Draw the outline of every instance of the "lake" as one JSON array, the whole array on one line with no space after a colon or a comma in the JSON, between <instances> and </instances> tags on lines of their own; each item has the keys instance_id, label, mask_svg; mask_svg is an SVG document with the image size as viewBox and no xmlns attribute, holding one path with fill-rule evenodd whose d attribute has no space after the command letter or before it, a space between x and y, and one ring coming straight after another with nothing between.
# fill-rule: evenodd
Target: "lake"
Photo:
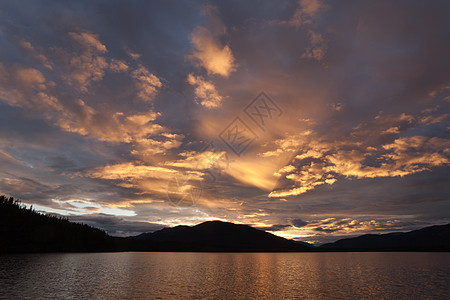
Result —
<instances>
[{"instance_id":1,"label":"lake","mask_svg":"<svg viewBox=\"0 0 450 300\"><path fill-rule=\"evenodd\" d=\"M450 299L450 253L179 253L126 252L122 253L75 253L4 255L0 256L0 299L6 299L381 299Z\"/></svg>"}]
</instances>

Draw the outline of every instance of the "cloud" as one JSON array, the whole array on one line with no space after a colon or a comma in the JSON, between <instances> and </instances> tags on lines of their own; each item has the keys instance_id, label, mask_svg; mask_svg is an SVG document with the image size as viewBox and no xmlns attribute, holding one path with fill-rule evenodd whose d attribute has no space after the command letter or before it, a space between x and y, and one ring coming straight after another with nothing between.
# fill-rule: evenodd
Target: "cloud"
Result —
<instances>
[{"instance_id":1,"label":"cloud","mask_svg":"<svg viewBox=\"0 0 450 300\"><path fill-rule=\"evenodd\" d=\"M164 226L160 224L153 223L140 221L133 221L125 219L122 217L101 213L90 213L92 214L80 215L73 215L68 217L70 221L86 224L92 226L103 229L109 234L115 236L122 236L124 237L137 235L142 233L151 232L162 229Z\"/></svg>"},{"instance_id":2,"label":"cloud","mask_svg":"<svg viewBox=\"0 0 450 300\"><path fill-rule=\"evenodd\" d=\"M393 143L382 145L380 149L376 149L380 151L378 155L371 152L367 152L356 149L350 150L342 150L329 145L314 149L314 148L296 157L296 161L300 165L296 168L289 168L285 173L290 173L283 176L290 181L295 183L298 187L271 192L268 196L275 197L284 197L292 195L298 195L313 189L319 185L335 183L342 176L349 178L366 178L387 177L404 176L415 173L430 170L430 168L449 164L450 140L446 139L433 138L429 138L421 136L396 139ZM366 165L367 158L370 157L377 162L375 166Z\"/></svg>"},{"instance_id":3,"label":"cloud","mask_svg":"<svg viewBox=\"0 0 450 300\"><path fill-rule=\"evenodd\" d=\"M215 8L211 6L206 6L204 12L208 20L208 26L204 27L201 26L196 28L191 34L191 40L195 48L191 56L192 59L200 64L209 74L227 77L235 70L235 60L229 45L222 45L219 38L224 35L226 29L217 17Z\"/></svg>"},{"instance_id":4,"label":"cloud","mask_svg":"<svg viewBox=\"0 0 450 300\"><path fill-rule=\"evenodd\" d=\"M315 20L319 14L326 10L328 7L320 0L299 0L297 9L289 20L283 20L272 23L283 26L294 27L298 29L302 27L306 28L309 36L310 44L301 55L301 58L312 59L321 62L326 58L327 49L327 45L323 36L316 28Z\"/></svg>"},{"instance_id":5,"label":"cloud","mask_svg":"<svg viewBox=\"0 0 450 300\"><path fill-rule=\"evenodd\" d=\"M298 6L289 20L285 21L279 21L279 24L284 25L298 27L312 23L312 19L320 12L324 10L326 7L321 0L298 0Z\"/></svg>"},{"instance_id":6,"label":"cloud","mask_svg":"<svg viewBox=\"0 0 450 300\"><path fill-rule=\"evenodd\" d=\"M135 154L145 152L140 148L149 146L152 142L156 148L166 149L171 148L167 143L170 138L162 137L167 141L158 141L151 139L149 135L157 135L164 132L164 127L151 123L159 114L151 110L138 114L127 114L109 109L98 110L84 99L68 97L65 93L68 85L76 84L83 93L87 92L91 82L103 80L106 71L121 73L132 80L132 84L137 88L135 96L139 99L146 101L151 101L162 85L161 81L141 64L131 70L124 60L110 59L99 55L107 52L106 46L100 42L98 35L86 32L76 33L71 31L68 35L80 45L70 49L58 49L54 56L40 62L56 66L59 62L63 67L68 60L67 71L60 74L62 81L49 81L46 76L54 78L54 74L46 74L35 68L16 66L10 66L0 62L0 81L2 85L0 89L0 96L3 101L11 105L27 109L34 109L44 114L47 119L66 131L96 138L102 141L132 143L136 144ZM34 50L29 42L21 39L20 44L30 51ZM180 143L174 143L172 147L176 147Z\"/></svg>"},{"instance_id":7,"label":"cloud","mask_svg":"<svg viewBox=\"0 0 450 300\"><path fill-rule=\"evenodd\" d=\"M327 233L341 232L347 234L363 231L376 231L390 229L400 229L401 220L381 219L376 220L374 219L364 220L360 220L349 218L327 218L320 220L314 221L309 223L306 229Z\"/></svg>"},{"instance_id":8,"label":"cloud","mask_svg":"<svg viewBox=\"0 0 450 300\"><path fill-rule=\"evenodd\" d=\"M86 93L91 82L99 81L103 79L106 70L109 66L106 58L100 55L107 53L108 52L107 48L99 41L98 36L92 33L86 32L77 33L73 32L69 32L69 36L82 47L76 47L77 50L71 53L66 52L64 55L64 59L68 60L68 68L71 72L67 78L68 83L79 88L81 92Z\"/></svg>"},{"instance_id":9,"label":"cloud","mask_svg":"<svg viewBox=\"0 0 450 300\"><path fill-rule=\"evenodd\" d=\"M274 232L275 231L279 231L291 226L292 225L286 224L277 224L273 225L264 227L257 227L258 229L266 231L270 231Z\"/></svg>"},{"instance_id":10,"label":"cloud","mask_svg":"<svg viewBox=\"0 0 450 300\"><path fill-rule=\"evenodd\" d=\"M105 53L108 51L105 45L104 45L99 41L99 37L98 35L87 32L75 33L77 32L70 32L69 35L71 38L83 45L87 48L92 49L99 53Z\"/></svg>"},{"instance_id":11,"label":"cloud","mask_svg":"<svg viewBox=\"0 0 450 300\"><path fill-rule=\"evenodd\" d=\"M32 56L35 60L40 62L41 63L47 68L51 70L53 70L53 66L52 65L49 61L47 57L43 54L37 51L33 45L28 41L21 39L19 39L17 43L23 51Z\"/></svg>"},{"instance_id":12,"label":"cloud","mask_svg":"<svg viewBox=\"0 0 450 300\"><path fill-rule=\"evenodd\" d=\"M20 161L15 158L6 152L1 150L0 151L0 159L4 159L8 162L10 162L21 165L24 163Z\"/></svg>"},{"instance_id":13,"label":"cloud","mask_svg":"<svg viewBox=\"0 0 450 300\"><path fill-rule=\"evenodd\" d=\"M175 149L181 146L184 135L180 134L176 134L165 131L163 127L156 125L154 127L155 131L153 131L151 125L143 126L145 129L141 132L139 132L137 137L133 141L133 149L130 153L140 158L141 160L149 162L154 162L155 157L158 155L164 156L171 149ZM158 135L153 138L149 137L152 132L159 133ZM144 133L147 132L147 135Z\"/></svg>"},{"instance_id":14,"label":"cloud","mask_svg":"<svg viewBox=\"0 0 450 300\"><path fill-rule=\"evenodd\" d=\"M441 1L426 6L415 0L408 2L363 2L356 5L309 0L274 3L264 0L257 5L248 3L218 2L213 6L198 2L180 2L176 7L163 2L97 3L81 0L64 7L35 4L31 10L22 10L19 4L5 5L0 13L0 163L1 191L41 206L42 210L71 214L89 214L95 211L111 214L134 214L123 218L123 222L149 222L168 225L193 224L212 219L228 220L273 229L278 234L298 239L326 240L328 235L337 237L372 231L409 229L419 225L448 222L447 179L449 154L449 62L447 58L449 20L445 14L449 4ZM202 186L202 192L195 207L175 207L166 202L169 182L176 176L194 178L192 184ZM239 157L218 136L238 116L258 137ZM281 116L267 120L262 129L243 111L260 91L267 92L284 111ZM225 164L217 152L201 151L202 145L213 142L228 159ZM218 165L223 167L212 181L207 172ZM85 201L81 208L73 201ZM92 220L103 217L93 213ZM120 231L119 220L114 230ZM99 221L98 226L109 226Z\"/></svg>"},{"instance_id":15,"label":"cloud","mask_svg":"<svg viewBox=\"0 0 450 300\"><path fill-rule=\"evenodd\" d=\"M129 67L124 61L115 59L112 59L110 63L110 67L111 71L118 73L122 72L126 72L129 68Z\"/></svg>"},{"instance_id":16,"label":"cloud","mask_svg":"<svg viewBox=\"0 0 450 300\"><path fill-rule=\"evenodd\" d=\"M127 53L133 60L138 60L142 55L138 53L134 52L130 50L128 50Z\"/></svg>"},{"instance_id":17,"label":"cloud","mask_svg":"<svg viewBox=\"0 0 450 300\"><path fill-rule=\"evenodd\" d=\"M163 167L131 163L127 163L123 163L110 165L99 167L80 175L95 178L112 181L116 185L123 188L136 190L149 196L149 199L157 200L166 199L168 191L168 183L175 178L183 178L179 181L184 182L190 181L191 182L202 182L202 173L193 171L184 172L180 172L174 169ZM189 187L186 183L183 187Z\"/></svg>"},{"instance_id":18,"label":"cloud","mask_svg":"<svg viewBox=\"0 0 450 300\"><path fill-rule=\"evenodd\" d=\"M197 77L192 74L189 74L187 80L189 84L196 86L195 89L196 101L203 106L209 108L215 108L220 106L222 102L223 98L224 97L220 96L214 85L212 83L205 80L202 77L198 76Z\"/></svg>"},{"instance_id":19,"label":"cloud","mask_svg":"<svg viewBox=\"0 0 450 300\"><path fill-rule=\"evenodd\" d=\"M60 111L62 107L58 100L54 96L49 95L49 91L54 87L54 82L46 80L43 74L39 70L32 68L17 66L7 66L0 62L0 97L2 100L10 105L28 109L35 109L46 112L48 110L53 110Z\"/></svg>"},{"instance_id":20,"label":"cloud","mask_svg":"<svg viewBox=\"0 0 450 300\"><path fill-rule=\"evenodd\" d=\"M309 33L311 46L306 48L305 52L301 55L301 59L302 58L312 59L320 62L326 58L327 47L325 41L323 37L320 33L310 30Z\"/></svg>"},{"instance_id":21,"label":"cloud","mask_svg":"<svg viewBox=\"0 0 450 300\"><path fill-rule=\"evenodd\" d=\"M303 219L296 218L298 219L293 219L291 222L293 226L298 227L298 228L306 226L309 223L305 221L301 220Z\"/></svg>"},{"instance_id":22,"label":"cloud","mask_svg":"<svg viewBox=\"0 0 450 300\"><path fill-rule=\"evenodd\" d=\"M337 239L358 236L362 232L378 234L383 233L397 231L402 231L403 228L411 226L413 224L398 219L382 217L378 218L362 217L357 218L337 217L320 218L311 220L306 224L297 227L285 227L276 232L278 235L296 240L307 241L316 244L323 244L323 243L336 241ZM410 227L412 230L418 227Z\"/></svg>"},{"instance_id":23,"label":"cloud","mask_svg":"<svg viewBox=\"0 0 450 300\"><path fill-rule=\"evenodd\" d=\"M221 76L228 77L235 69L234 62L234 58L230 48L228 45L221 47L208 29L203 27L198 27L192 34L191 38L196 50L191 56L198 60L202 67L203 67L207 70L208 74L216 74Z\"/></svg>"},{"instance_id":24,"label":"cloud","mask_svg":"<svg viewBox=\"0 0 450 300\"><path fill-rule=\"evenodd\" d=\"M415 117L403 113L398 115L379 115L371 122L360 124L354 127L351 135L355 138L344 141L325 142L314 134L309 135L306 141L302 138L294 136L275 142L279 149L266 152L264 155L277 155L286 151L297 151L301 149L291 164L280 169L277 174L282 177L285 186L292 186L289 188L278 188L270 193L269 197L284 197L303 194L314 189L318 186L326 184L331 185L337 182L341 176L348 178L371 178L405 176L419 172L428 171L435 167L449 165L450 140L444 138L417 136L396 138L402 131L409 130L418 124Z\"/></svg>"},{"instance_id":25,"label":"cloud","mask_svg":"<svg viewBox=\"0 0 450 300\"><path fill-rule=\"evenodd\" d=\"M133 70L131 74L132 78L136 79L136 86L138 90L137 94L138 98L144 101L148 101L152 100L157 91L157 88L161 88L162 84L158 77L151 73L143 66L139 65L138 69Z\"/></svg>"},{"instance_id":26,"label":"cloud","mask_svg":"<svg viewBox=\"0 0 450 300\"><path fill-rule=\"evenodd\" d=\"M93 137L103 141L115 143L132 143L137 146L152 141L149 136L158 135L165 129L162 126L152 123L156 118L158 114L152 111L140 114L132 115L125 115L121 112L117 112L111 115L106 112L99 112L87 104L83 100L79 99L72 106L70 110L65 110L58 117L57 123L63 130Z\"/></svg>"},{"instance_id":27,"label":"cloud","mask_svg":"<svg viewBox=\"0 0 450 300\"><path fill-rule=\"evenodd\" d=\"M438 116L434 115L427 115L420 119L420 122L425 124L428 125L441 123L447 119L449 115L450 114L443 114Z\"/></svg>"},{"instance_id":28,"label":"cloud","mask_svg":"<svg viewBox=\"0 0 450 300\"><path fill-rule=\"evenodd\" d=\"M179 153L180 159L173 160L164 162L164 165L176 168L182 168L188 170L201 170L216 169L225 170L228 166L229 163L227 153L224 151L220 151L216 149L206 149L200 152L195 151L191 151Z\"/></svg>"},{"instance_id":29,"label":"cloud","mask_svg":"<svg viewBox=\"0 0 450 300\"><path fill-rule=\"evenodd\" d=\"M99 167L88 173L88 175L92 177L97 178L112 180L139 180L144 178L169 179L176 171L169 169L159 167L140 165L136 165L129 162L125 163L105 166L103 167Z\"/></svg>"},{"instance_id":30,"label":"cloud","mask_svg":"<svg viewBox=\"0 0 450 300\"><path fill-rule=\"evenodd\" d=\"M158 88L162 87L162 81L141 64L138 64L137 67L131 70L128 64L123 60L113 58L109 59L108 57L104 56L108 51L106 47L99 39L99 35L87 32L76 33L70 31L69 36L80 44L81 47L75 47L70 51L66 49L58 50L63 55L62 60L69 60L68 67L70 72L66 77L69 84L77 86L81 92L86 93L91 83L100 81L104 78L106 71L111 71L117 73L124 73L128 71L131 78L135 79L136 97L143 101L151 101L157 93Z\"/></svg>"},{"instance_id":31,"label":"cloud","mask_svg":"<svg viewBox=\"0 0 450 300\"><path fill-rule=\"evenodd\" d=\"M385 154L384 153L383 158L390 160L394 162L394 168L403 170L409 174L426 170L431 170L428 168L449 164L450 150L450 140L434 137L430 138L421 136L415 136L396 139L393 143L385 145L382 147L389 152Z\"/></svg>"}]
</instances>

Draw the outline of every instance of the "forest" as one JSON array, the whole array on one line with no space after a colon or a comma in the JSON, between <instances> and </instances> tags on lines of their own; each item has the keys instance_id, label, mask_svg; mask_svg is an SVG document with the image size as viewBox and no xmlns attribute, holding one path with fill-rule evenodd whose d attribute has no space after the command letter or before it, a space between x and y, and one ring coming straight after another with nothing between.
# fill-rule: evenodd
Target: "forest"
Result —
<instances>
[{"instance_id":1,"label":"forest","mask_svg":"<svg viewBox=\"0 0 450 300\"><path fill-rule=\"evenodd\" d=\"M117 251L122 249L123 245L123 239L110 236L104 231L85 224L74 223L69 221L66 217L40 213L35 211L32 207L28 207L12 197L7 197L1 194L0 199L0 253L43 252L86 252L109 251Z\"/></svg>"}]
</instances>

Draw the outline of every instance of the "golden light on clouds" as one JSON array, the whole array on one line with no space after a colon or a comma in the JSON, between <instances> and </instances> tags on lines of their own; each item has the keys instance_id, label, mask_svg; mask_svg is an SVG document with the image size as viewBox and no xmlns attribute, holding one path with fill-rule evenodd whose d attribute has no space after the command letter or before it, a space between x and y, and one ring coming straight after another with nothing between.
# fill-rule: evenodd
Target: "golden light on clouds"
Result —
<instances>
[{"instance_id":1,"label":"golden light on clouds","mask_svg":"<svg viewBox=\"0 0 450 300\"><path fill-rule=\"evenodd\" d=\"M216 74L221 76L228 77L235 69L234 58L230 48L228 45L222 46L218 43L217 39L210 30L204 27L199 27L194 30L191 37L196 49L192 55L201 65L203 67L207 70L208 74Z\"/></svg>"},{"instance_id":2,"label":"golden light on clouds","mask_svg":"<svg viewBox=\"0 0 450 300\"><path fill-rule=\"evenodd\" d=\"M349 235L359 231L369 232L448 220L443 213L448 205L446 173L450 163L449 111L450 87L448 53L448 18L443 13L448 7L443 3L416 5L362 3L355 7L316 0L301 0L274 4L269 1L260 4L242 3L238 7L228 2L209 4L181 1L177 6L169 7L156 3L134 3L104 4L105 10L91 3L77 7L78 13L55 6L53 14L40 4L36 4L36 15L25 15L23 10L6 7L0 25L2 35L0 61L0 191L50 209L72 213L70 209L100 219L107 208L131 212L123 222L154 222L158 224L191 224L214 219L251 223L285 236L320 240L327 234ZM175 205L168 195L173 178L188 178L171 194L193 198L190 206ZM125 21L113 21L98 12L113 11L119 7ZM433 16L433 23L417 19L417 13ZM149 13L146 18L135 17L143 12ZM72 202L80 206L76 209L70 206ZM112 216L120 211L108 210Z\"/></svg>"},{"instance_id":3,"label":"golden light on clouds","mask_svg":"<svg viewBox=\"0 0 450 300\"><path fill-rule=\"evenodd\" d=\"M187 78L188 83L195 86L195 90L196 100L203 106L210 108L215 108L220 106L223 99L219 94L214 85L210 82L206 81L202 78L198 76L197 77L190 73Z\"/></svg>"},{"instance_id":4,"label":"golden light on clouds","mask_svg":"<svg viewBox=\"0 0 450 300\"><path fill-rule=\"evenodd\" d=\"M332 184L338 181L338 176L361 179L365 178L388 177L404 176L428 170L433 167L449 164L448 154L450 150L449 139L430 138L419 136L397 139L391 144L382 145L380 150L387 150L382 154L375 158L379 162L377 166L364 166L362 163L378 149L371 149L367 152L359 149L347 150L341 150L338 148L352 145L344 145L340 142L336 145L326 143L322 144L316 144L316 149L309 149L304 153L296 156L294 161L300 161L309 159L314 160L307 164L303 165L297 169L290 165L279 171L284 173L286 178L294 182L299 186L290 190L284 190L271 192L270 197L285 197L291 195L298 195L306 192L312 189L316 186L324 184Z\"/></svg>"}]
</instances>

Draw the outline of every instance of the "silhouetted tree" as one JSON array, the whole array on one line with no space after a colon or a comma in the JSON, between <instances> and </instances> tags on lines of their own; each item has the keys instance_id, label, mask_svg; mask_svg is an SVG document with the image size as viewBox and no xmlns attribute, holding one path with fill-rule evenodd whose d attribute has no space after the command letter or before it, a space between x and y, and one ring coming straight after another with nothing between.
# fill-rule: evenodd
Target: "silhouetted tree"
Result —
<instances>
[{"instance_id":1,"label":"silhouetted tree","mask_svg":"<svg viewBox=\"0 0 450 300\"><path fill-rule=\"evenodd\" d=\"M27 208L28 207L12 197L7 197L1 194L0 199L0 252L56 252L73 251L77 252L82 251L107 251L122 250L123 239L111 237L104 231L85 224L71 223L66 216L47 215L37 212L31 207Z\"/></svg>"}]
</instances>

